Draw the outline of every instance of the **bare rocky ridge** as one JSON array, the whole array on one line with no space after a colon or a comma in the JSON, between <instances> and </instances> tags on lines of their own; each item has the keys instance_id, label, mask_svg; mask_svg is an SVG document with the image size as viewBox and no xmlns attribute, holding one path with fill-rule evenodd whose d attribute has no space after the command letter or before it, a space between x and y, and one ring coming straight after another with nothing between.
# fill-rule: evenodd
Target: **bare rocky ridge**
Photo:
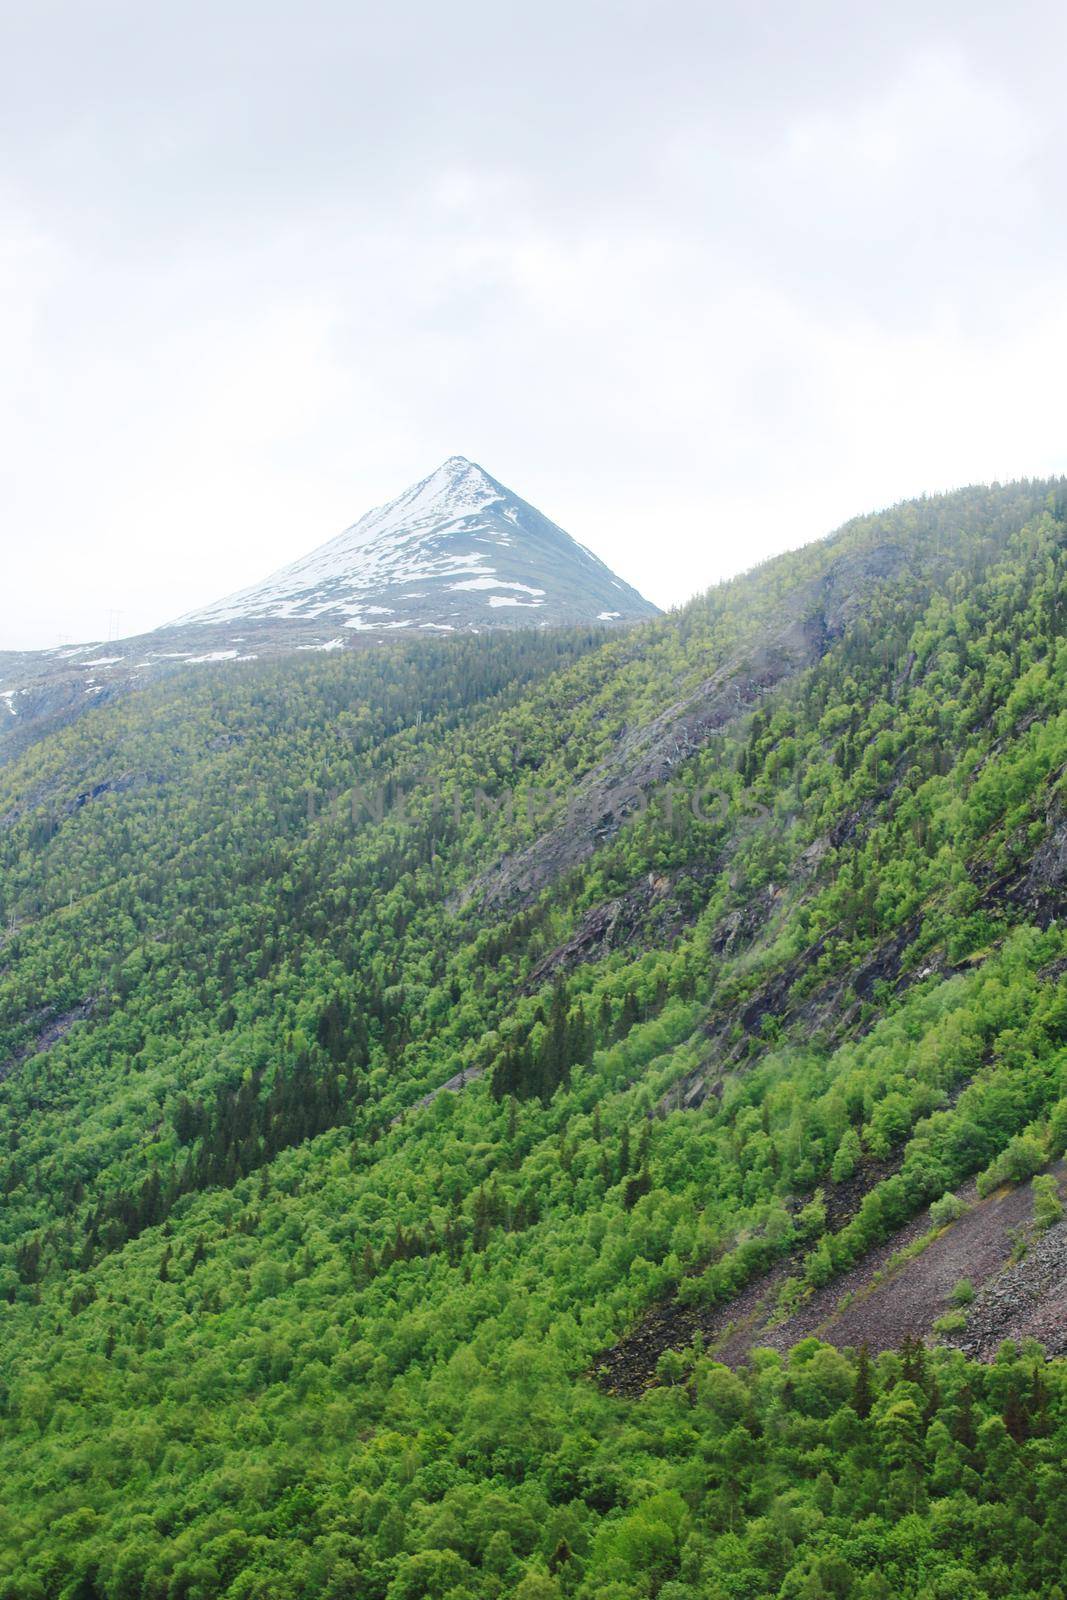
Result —
<instances>
[{"instance_id":1,"label":"bare rocky ridge","mask_svg":"<svg viewBox=\"0 0 1067 1600\"><path fill-rule=\"evenodd\" d=\"M610 755L588 774L575 794L569 798L566 816L521 852L504 858L471 882L455 900L453 909L473 902L489 915L514 913L530 905L544 889L586 860L634 814L657 786L667 783L679 766L721 732L745 719L767 695L820 660L869 606L873 591L899 577L906 561L898 545L880 542L867 549L855 549L838 538L824 544L820 573L795 586L773 614L765 617L705 679L644 723L623 733Z\"/></svg>"},{"instance_id":2,"label":"bare rocky ridge","mask_svg":"<svg viewBox=\"0 0 1067 1600\"><path fill-rule=\"evenodd\" d=\"M391 1119L390 1126L396 1126L411 1114L432 1104L443 1094L457 1094L484 1075L485 1069L480 1067L468 1067L459 1071L443 1083L414 1101L411 1105Z\"/></svg>"},{"instance_id":3,"label":"bare rocky ridge","mask_svg":"<svg viewBox=\"0 0 1067 1600\"><path fill-rule=\"evenodd\" d=\"M985 1361L991 1359L1005 1339L1037 1339L1050 1357L1067 1354L1067 1221L1055 1225L1028 1247L1024 1257L990 1278L967 1313L967 1329L953 1341L967 1354Z\"/></svg>"},{"instance_id":4,"label":"bare rocky ridge","mask_svg":"<svg viewBox=\"0 0 1067 1600\"><path fill-rule=\"evenodd\" d=\"M784 622L768 640L731 658L683 699L675 702L642 726L623 733L611 755L592 770L568 805L567 817L523 851L502 860L470 883L456 904L477 903L488 915L515 912L532 903L543 889L589 858L596 848L644 804L649 793L668 780L677 767L731 723L747 714L776 686L817 659L827 643L823 627L795 615Z\"/></svg>"},{"instance_id":5,"label":"bare rocky ridge","mask_svg":"<svg viewBox=\"0 0 1067 1600\"><path fill-rule=\"evenodd\" d=\"M612 951L635 944L670 943L688 924L693 914L680 907L674 892L679 873L649 873L624 893L595 907L585 914L570 937L543 957L531 971L523 987L523 992L533 992L558 974L566 974L578 965L599 960ZM719 868L712 862L704 871L687 871L685 876L692 881L708 881Z\"/></svg>"},{"instance_id":6,"label":"bare rocky ridge","mask_svg":"<svg viewBox=\"0 0 1067 1600\"><path fill-rule=\"evenodd\" d=\"M595 1375L612 1392L634 1396L656 1382L657 1363L665 1351L685 1349L699 1333L710 1355L732 1367L743 1363L757 1346L785 1352L811 1335L844 1349L866 1344L872 1352L898 1348L906 1337L935 1338L934 1323L952 1308L952 1291L961 1279L968 1279L979 1292L967 1315L966 1330L945 1339L978 1360L991 1360L1005 1339L1038 1339L1050 1356L1067 1353L1067 1222L1061 1222L1038 1238L1032 1235L1033 1206L1029 1185L1002 1190L980 1200L972 1182L957 1192L966 1209L917 1253L897 1259L931 1231L929 1212L924 1210L851 1269L816 1291L790 1316L775 1314L778 1291L798 1266L799 1255L781 1262L746 1285L729 1303L711 1308L685 1307L672 1300L650 1310L637 1326L601 1358ZM1051 1168L1063 1192L1067 1178L1067 1162ZM1021 1262L1010 1259L1020 1238L1027 1247Z\"/></svg>"},{"instance_id":7,"label":"bare rocky ridge","mask_svg":"<svg viewBox=\"0 0 1067 1600\"><path fill-rule=\"evenodd\" d=\"M41 1013L30 1021L38 1030L32 1041L7 1060L0 1063L0 1083L9 1077L23 1062L33 1056L50 1050L64 1038L76 1024L92 1017L95 1002L90 998L80 1003L66 1012L50 1016Z\"/></svg>"}]
</instances>

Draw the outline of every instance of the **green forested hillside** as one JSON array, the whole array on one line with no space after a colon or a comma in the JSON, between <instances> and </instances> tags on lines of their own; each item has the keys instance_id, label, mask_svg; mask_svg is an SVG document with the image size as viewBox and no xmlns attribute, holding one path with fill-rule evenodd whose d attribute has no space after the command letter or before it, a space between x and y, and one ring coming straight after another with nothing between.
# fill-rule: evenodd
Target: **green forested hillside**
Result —
<instances>
[{"instance_id":1,"label":"green forested hillside","mask_svg":"<svg viewBox=\"0 0 1067 1600\"><path fill-rule=\"evenodd\" d=\"M1067 487L1057 481L970 490L872 516L627 634L529 633L207 672L95 711L0 771L0 1596L205 1600L715 1597L1061 1596L1067 1548L1067 1339L1034 1342L1018 1307L996 1301L998 1262L918 1318L914 1338L834 1349L833 1332L723 1365L713 1331L764 1284L782 1324L898 1241L892 1273L1009 1186L1036 1182L1033 1215L1010 1242L1053 1328L1067 1255L1056 1185L1067 1144L1067 935L1058 922L1067 870ZM652 1312L668 1331L650 1360L636 1335Z\"/></svg>"}]
</instances>

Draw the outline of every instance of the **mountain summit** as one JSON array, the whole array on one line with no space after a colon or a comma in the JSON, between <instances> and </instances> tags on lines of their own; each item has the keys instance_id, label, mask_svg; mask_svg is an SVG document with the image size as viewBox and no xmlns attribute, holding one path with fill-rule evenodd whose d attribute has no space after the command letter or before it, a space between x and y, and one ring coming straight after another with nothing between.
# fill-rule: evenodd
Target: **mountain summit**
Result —
<instances>
[{"instance_id":1,"label":"mountain summit","mask_svg":"<svg viewBox=\"0 0 1067 1600\"><path fill-rule=\"evenodd\" d=\"M359 632L386 633L409 629L477 633L491 627L626 622L655 615L656 608L562 529L467 458L456 455L385 506L370 511L344 533L256 585L181 618L174 626L234 624L271 619L313 620Z\"/></svg>"},{"instance_id":2,"label":"mountain summit","mask_svg":"<svg viewBox=\"0 0 1067 1600\"><path fill-rule=\"evenodd\" d=\"M655 616L657 609L556 524L468 459L455 455L389 504L371 511L337 537L255 585L139 636L33 652L0 652L0 765L51 727L76 719L83 711L189 667L355 647L372 648L396 640L481 634L501 630L595 625L610 628Z\"/></svg>"}]
</instances>

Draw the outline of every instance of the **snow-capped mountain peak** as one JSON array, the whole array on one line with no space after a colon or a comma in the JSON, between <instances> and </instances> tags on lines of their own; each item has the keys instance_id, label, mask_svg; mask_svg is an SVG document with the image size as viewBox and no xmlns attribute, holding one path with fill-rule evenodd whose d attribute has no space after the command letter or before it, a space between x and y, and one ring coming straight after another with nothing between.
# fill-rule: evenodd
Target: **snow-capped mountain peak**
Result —
<instances>
[{"instance_id":1,"label":"snow-capped mountain peak","mask_svg":"<svg viewBox=\"0 0 1067 1600\"><path fill-rule=\"evenodd\" d=\"M7 652L0 660L0 760L31 743L42 728L77 719L83 712L167 675L202 668L217 669L305 652L337 652L349 647L376 648L396 640L442 638L506 628L626 623L654 615L656 609L567 533L467 458L456 455L387 504L370 511L340 535L257 584L144 635L25 653Z\"/></svg>"},{"instance_id":2,"label":"snow-capped mountain peak","mask_svg":"<svg viewBox=\"0 0 1067 1600\"><path fill-rule=\"evenodd\" d=\"M355 631L386 633L407 629L472 632L492 626L627 621L654 614L655 608L569 535L467 458L455 455L388 504L372 510L337 537L259 583L180 619L174 626L219 625L265 619L318 620Z\"/></svg>"}]
</instances>

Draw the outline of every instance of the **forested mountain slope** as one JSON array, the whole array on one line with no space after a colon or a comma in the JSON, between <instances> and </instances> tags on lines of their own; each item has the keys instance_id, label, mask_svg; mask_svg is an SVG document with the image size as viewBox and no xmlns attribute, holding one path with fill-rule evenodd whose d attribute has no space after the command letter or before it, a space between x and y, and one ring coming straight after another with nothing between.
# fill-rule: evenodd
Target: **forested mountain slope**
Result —
<instances>
[{"instance_id":1,"label":"forested mountain slope","mask_svg":"<svg viewBox=\"0 0 1067 1600\"><path fill-rule=\"evenodd\" d=\"M381 655L237 665L103 706L0 772L0 1470L0 1596L386 1597L1056 1596L1065 1558L1067 1380L1054 1335L1066 1248L1058 1188L1067 1137L1067 941L1059 923L1067 850L1061 791L1067 751L1067 495L1062 483L1024 483L923 500L868 519L618 637L569 630L393 648ZM903 1324L859 1353L838 1294L905 1293L909 1272L948 1253ZM955 1251L982 1264L971 1287L949 1278ZM997 1294L1033 1311L999 1320ZM1011 1225L987 1222L1009 1188Z\"/></svg>"}]
</instances>

